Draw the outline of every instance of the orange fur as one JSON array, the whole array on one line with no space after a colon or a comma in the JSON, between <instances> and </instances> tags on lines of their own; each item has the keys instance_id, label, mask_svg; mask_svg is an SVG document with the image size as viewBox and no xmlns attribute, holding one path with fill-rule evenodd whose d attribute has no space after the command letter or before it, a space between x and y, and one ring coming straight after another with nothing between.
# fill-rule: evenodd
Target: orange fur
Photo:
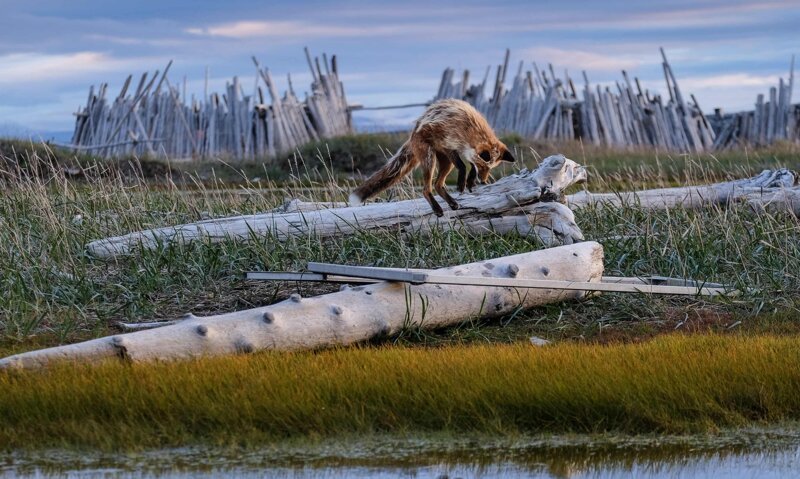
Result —
<instances>
[{"instance_id":1,"label":"orange fur","mask_svg":"<svg viewBox=\"0 0 800 479\"><path fill-rule=\"evenodd\" d=\"M459 190L463 192L465 171L470 165L477 171L470 173L470 190L476 174L483 182L487 181L490 170L504 161L514 161L506 146L496 136L484 117L469 104L461 100L447 99L431 104L417 121L409 138L385 166L371 176L350 195L350 203L356 205L392 186L418 166L423 169L423 195L430 204L435 214L442 217L443 211L433 197L434 175L438 168L438 175L435 180L435 189L452 209L458 209L458 204L448 193L444 185L446 177L455 165L459 170Z\"/></svg>"}]
</instances>

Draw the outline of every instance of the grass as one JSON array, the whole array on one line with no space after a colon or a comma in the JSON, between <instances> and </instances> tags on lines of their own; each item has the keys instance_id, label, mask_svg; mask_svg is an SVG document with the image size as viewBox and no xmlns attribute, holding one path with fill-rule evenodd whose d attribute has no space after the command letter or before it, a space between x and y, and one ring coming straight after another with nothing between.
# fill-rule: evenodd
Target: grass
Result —
<instances>
[{"instance_id":1,"label":"grass","mask_svg":"<svg viewBox=\"0 0 800 479\"><path fill-rule=\"evenodd\" d=\"M581 208L575 216L586 237L604 243L606 274L628 276L658 274L729 283L748 292L733 300L606 295L580 302L536 308L494 321L470 320L441 332L410 328L389 341L353 349L301 354L268 354L149 366L108 364L98 368L62 367L39 374L0 374L0 444L9 447L80 445L111 448L174 445L187 441L236 442L343 433L472 430L491 434L536 431L681 431L733 426L752 421L798 420L796 356L800 330L800 223L792 215L755 215L743 206L655 212L631 206L608 209ZM253 269L298 270L311 261L402 267L437 267L519 253L542 247L530 238L492 236L470 237L458 232L436 232L430 237L401 237L390 231L319 240L307 236L283 242L268 238L165 248L113 261L98 261L84 252L87 241L142 229L269 210L292 198L342 202L356 180L351 169L333 166L335 154L398 139L361 137L332 141L315 156L295 156L283 167L224 162L143 167L137 162L100 162L40 146L28 149L17 143L0 151L0 356L109 334L114 322L177 317L188 311L200 315L244 309L272 303L298 290L306 295L330 291L336 287L290 284L244 284L241 273ZM795 146L783 145L770 150L727 152L717 157L603 150L563 144L563 152L591 168L589 190L598 191L709 182L752 174L764 167L797 166ZM519 143L519 157L531 167L550 147ZM555 348L533 349L527 342L534 335L557 341ZM398 198L419 196L408 180L388 195ZM662 335L672 333L715 332L710 336Z\"/></svg>"},{"instance_id":2,"label":"grass","mask_svg":"<svg viewBox=\"0 0 800 479\"><path fill-rule=\"evenodd\" d=\"M168 158L123 158L102 161L102 168L121 172L126 176L141 176L151 184L177 183L183 187L194 187L199 180L210 186L219 181L230 184L259 184L258 178L263 180L263 186L273 186L269 180L296 184L357 179L378 169L406 140L407 133L353 134L309 143L295 150L275 157L250 160L221 157L199 161L175 161ZM779 143L767 148L752 149L744 147L711 153L680 153L650 149L598 147L577 142L561 142L557 144L529 140L513 134L500 137L513 151L519 163L517 167L534 167L543 157L560 152L590 168L590 186L593 191L664 186L693 182L707 182L752 175L764 169L782 166L796 167L800 146L793 143ZM0 180L4 180L4 173L20 166L29 171L41 171L40 164L44 161L57 169L97 168L97 160L88 154L75 154L70 151L53 145L0 138ZM73 176L79 179L84 176L82 172ZM501 174L511 171L508 167Z\"/></svg>"},{"instance_id":3,"label":"grass","mask_svg":"<svg viewBox=\"0 0 800 479\"><path fill-rule=\"evenodd\" d=\"M790 143L777 144L772 147L752 150L745 148L712 153L683 153L631 148L625 149L590 146L577 142L564 142L556 144L526 140L514 135L501 137L512 150L519 163L513 167L504 166L500 171L500 176L522 167L534 168L543 158L552 154L561 153L587 166L590 172L589 188L594 191L626 190L679 185L687 183L706 183L728 179L751 176L766 168L785 166L796 166L800 146ZM264 178L268 176L275 180L292 180L326 179L332 176L339 182L356 180L378 169L405 141L406 133L353 135L311 143L291 153L278 158L255 161L210 161L172 165L179 177L189 174L208 179L217 177L229 182L241 182L246 178Z\"/></svg>"},{"instance_id":4,"label":"grass","mask_svg":"<svg viewBox=\"0 0 800 479\"><path fill-rule=\"evenodd\" d=\"M330 290L320 286L287 284L243 284L242 271L259 269L298 270L308 261L339 262L397 267L436 267L518 253L541 247L528 238L491 236L472 238L457 232L439 232L428 238L401 237L389 231L334 238L321 242L314 238L296 238L284 243L265 237L248 243L226 242L164 249L145 253L133 259L106 262L93 259L84 252L87 241L153 227L179 224L213 217L261 212L276 207L292 196L310 200L343 200L355 182L340 179L328 163L311 159L296 169L305 173L276 180L241 177L236 185L219 178L186 177L179 185L172 175L153 182L140 167L125 172L114 164L84 164L78 180L69 178L57 166L64 159L39 149L4 157L4 194L0 199L0 354L106 335L114 321L177 317L189 311L199 315L249 308L274 302L301 288L304 295ZM662 274L729 283L752 292L734 302L701 302L695 299L655 298L608 295L583 303L538 308L488 324L476 322L442 332L409 332L399 340L419 344L519 341L533 334L555 339L611 341L643 338L675 328L724 330L730 327L757 332L794 332L799 307L800 233L797 217L752 214L744 207L649 212L633 206L614 209L577 211L577 221L588 239L600 240L605 246L607 275L636 275ZM584 162L596 165L589 189L606 190L623 180L635 185L640 171L649 186L670 182L656 172L665 164L654 155L607 175L612 156L598 153ZM699 165L700 158L687 158L686 182L699 182L731 176L744 170L725 173L721 162ZM752 155L779 164L787 153L777 150ZM408 181L392 193L396 198L418 196Z\"/></svg>"},{"instance_id":5,"label":"grass","mask_svg":"<svg viewBox=\"0 0 800 479\"><path fill-rule=\"evenodd\" d=\"M148 365L109 363L94 367L66 365L35 374L0 373L0 442L6 449L70 446L116 449L172 446L183 444L253 444L295 437L315 438L358 433L468 432L509 435L533 432L658 432L678 433L800 419L800 369L800 338L699 335L670 335L641 344L607 346L564 343L539 349L525 344L419 348L381 346L287 354L272 353Z\"/></svg>"}]
</instances>

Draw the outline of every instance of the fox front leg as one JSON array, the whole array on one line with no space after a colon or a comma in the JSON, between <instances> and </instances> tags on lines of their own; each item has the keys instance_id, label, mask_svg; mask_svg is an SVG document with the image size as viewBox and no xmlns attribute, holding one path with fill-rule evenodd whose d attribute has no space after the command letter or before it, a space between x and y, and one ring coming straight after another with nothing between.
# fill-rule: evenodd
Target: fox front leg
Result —
<instances>
[{"instance_id":1,"label":"fox front leg","mask_svg":"<svg viewBox=\"0 0 800 479\"><path fill-rule=\"evenodd\" d=\"M470 170L469 174L466 181L466 185L471 193L476 183L477 173L477 168L475 165L471 165L472 167Z\"/></svg>"},{"instance_id":2,"label":"fox front leg","mask_svg":"<svg viewBox=\"0 0 800 479\"><path fill-rule=\"evenodd\" d=\"M471 193L476 183L477 175L477 167L476 160L481 162L481 158L476 158L477 154L475 150L471 148L465 148L457 155L464 165L471 168L465 182L466 187ZM467 162L463 160L467 158Z\"/></svg>"},{"instance_id":3,"label":"fox front leg","mask_svg":"<svg viewBox=\"0 0 800 479\"><path fill-rule=\"evenodd\" d=\"M456 151L452 151L449 155L449 159L456 168L458 172L457 181L457 189L459 193L463 193L466 186L467 180L467 170L468 166L462 160L459 155Z\"/></svg>"}]
</instances>

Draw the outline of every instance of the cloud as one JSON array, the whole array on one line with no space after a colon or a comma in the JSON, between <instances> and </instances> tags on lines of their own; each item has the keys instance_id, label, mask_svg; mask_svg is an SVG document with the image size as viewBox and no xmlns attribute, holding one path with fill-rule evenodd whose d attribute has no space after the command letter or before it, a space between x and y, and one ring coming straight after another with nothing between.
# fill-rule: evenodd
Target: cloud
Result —
<instances>
[{"instance_id":1,"label":"cloud","mask_svg":"<svg viewBox=\"0 0 800 479\"><path fill-rule=\"evenodd\" d=\"M65 78L82 76L96 73L135 69L137 64L145 63L151 65L160 60L152 59L125 59L115 58L103 53L89 51L62 54L14 53L0 56L0 84L12 84L47 81L62 82Z\"/></svg>"},{"instance_id":2,"label":"cloud","mask_svg":"<svg viewBox=\"0 0 800 479\"><path fill-rule=\"evenodd\" d=\"M772 86L777 86L780 78L778 75L753 75L746 73L736 73L732 74L717 75L697 77L687 77L682 79L678 79L679 84L682 88L690 90L695 89L706 89L721 88L725 89L747 87L762 87L767 89Z\"/></svg>"},{"instance_id":3,"label":"cloud","mask_svg":"<svg viewBox=\"0 0 800 479\"><path fill-rule=\"evenodd\" d=\"M515 57L520 57L527 61L534 61L538 63L551 63L556 67L592 71L617 71L634 69L645 63L656 63L661 60L654 54L648 56L608 55L581 50L571 50L547 47L536 47L515 52Z\"/></svg>"},{"instance_id":4,"label":"cloud","mask_svg":"<svg viewBox=\"0 0 800 479\"><path fill-rule=\"evenodd\" d=\"M98 34L92 33L84 36L85 39L94 42L99 42L110 43L118 45L129 46L167 47L176 47L188 45L191 39L165 38L159 38L140 36L125 36L106 34Z\"/></svg>"},{"instance_id":5,"label":"cloud","mask_svg":"<svg viewBox=\"0 0 800 479\"><path fill-rule=\"evenodd\" d=\"M535 27L539 29L558 30L567 28L580 29L585 28L622 29L632 31L645 31L657 29L672 30L686 30L699 27L731 27L758 24L768 24L780 15L781 10L795 6L792 2L784 1L753 2L714 4L703 4L699 2L691 6L662 4L656 2L639 4L632 6L625 3L625 11L614 10L602 11L588 8L581 12L576 12L569 22L561 21L557 15Z\"/></svg>"},{"instance_id":6,"label":"cloud","mask_svg":"<svg viewBox=\"0 0 800 479\"><path fill-rule=\"evenodd\" d=\"M41 99L37 98L29 104L17 105L0 104L0 121L5 122L9 120L19 128L9 133L14 133L18 136L38 138L38 134L44 134L49 131L67 131L73 128L75 118L72 113L82 104L86 102L86 91L70 90L59 94L51 95Z\"/></svg>"},{"instance_id":7,"label":"cloud","mask_svg":"<svg viewBox=\"0 0 800 479\"><path fill-rule=\"evenodd\" d=\"M204 28L193 27L185 29L185 32L190 34L241 39L247 38L268 37L349 37L395 34L407 31L403 26L397 25L369 26L347 26L323 24L299 21L238 21L230 23L219 24Z\"/></svg>"}]
</instances>

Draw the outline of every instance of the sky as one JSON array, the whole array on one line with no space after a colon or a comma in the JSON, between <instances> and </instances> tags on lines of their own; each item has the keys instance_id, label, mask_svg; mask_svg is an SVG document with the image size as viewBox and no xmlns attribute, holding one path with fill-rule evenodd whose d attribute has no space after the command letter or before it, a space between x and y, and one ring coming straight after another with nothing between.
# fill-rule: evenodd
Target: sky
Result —
<instances>
[{"instance_id":1,"label":"sky","mask_svg":"<svg viewBox=\"0 0 800 479\"><path fill-rule=\"evenodd\" d=\"M758 93L767 93L780 77L788 78L791 55L800 51L800 1L719 1L715 0L639 1L419 1L387 2L360 0L333 2L291 0L174 0L114 2L107 0L0 0L0 134L49 135L71 131L76 110L86 103L89 86L106 82L115 97L127 75L162 69L170 59L174 61L169 77L174 85L186 82L188 94L202 95L206 67L211 91L222 91L235 74L246 85L255 85L255 70L250 57L254 54L272 73L283 91L286 73L291 73L295 90L306 91L311 79L302 49L307 45L314 54L336 54L349 102L377 106L429 101L436 92L443 68L469 69L476 80L482 77L487 66L501 63L506 48L511 48L512 73L523 60L525 69L552 63L558 74L567 70L575 80L584 69L592 82L605 83L621 79L621 69L639 77L647 89L664 91L658 47L664 47L684 94L693 93L707 113L720 106L726 111L750 110ZM419 111L399 110L360 114L359 121L393 125L409 122Z\"/></svg>"}]
</instances>

